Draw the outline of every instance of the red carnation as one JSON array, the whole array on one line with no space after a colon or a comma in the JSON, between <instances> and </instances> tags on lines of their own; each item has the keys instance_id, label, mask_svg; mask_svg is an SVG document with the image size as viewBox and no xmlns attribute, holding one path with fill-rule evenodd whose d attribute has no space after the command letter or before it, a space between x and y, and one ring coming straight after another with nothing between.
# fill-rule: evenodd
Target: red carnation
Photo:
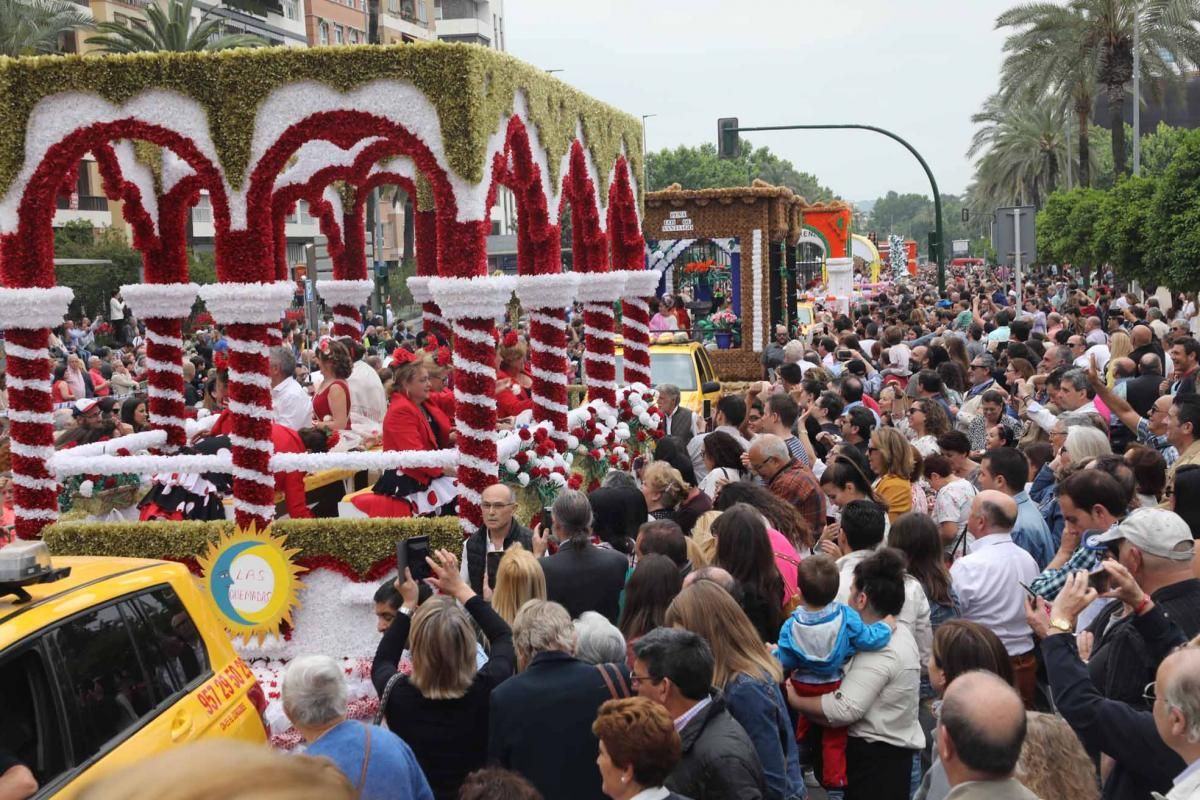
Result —
<instances>
[{"instance_id":1,"label":"red carnation","mask_svg":"<svg viewBox=\"0 0 1200 800\"><path fill-rule=\"evenodd\" d=\"M578 474L573 474L568 480L567 484L569 489L578 490L582 485L582 476Z\"/></svg>"},{"instance_id":2,"label":"red carnation","mask_svg":"<svg viewBox=\"0 0 1200 800\"><path fill-rule=\"evenodd\" d=\"M645 442L647 438L647 432L643 429L639 429L635 435L638 442Z\"/></svg>"},{"instance_id":3,"label":"red carnation","mask_svg":"<svg viewBox=\"0 0 1200 800\"><path fill-rule=\"evenodd\" d=\"M561 475L566 475L566 471L564 467L560 465L554 468L554 472L555 472Z\"/></svg>"},{"instance_id":4,"label":"red carnation","mask_svg":"<svg viewBox=\"0 0 1200 800\"><path fill-rule=\"evenodd\" d=\"M662 438L664 434L662 428L656 428L651 431L651 436L657 440Z\"/></svg>"},{"instance_id":5,"label":"red carnation","mask_svg":"<svg viewBox=\"0 0 1200 800\"><path fill-rule=\"evenodd\" d=\"M518 431L518 437L523 441L528 441L532 438L532 434L528 428L523 428Z\"/></svg>"},{"instance_id":6,"label":"red carnation","mask_svg":"<svg viewBox=\"0 0 1200 800\"><path fill-rule=\"evenodd\" d=\"M116 477L110 476L105 479L104 484L105 488L108 489L115 488L117 484Z\"/></svg>"},{"instance_id":7,"label":"red carnation","mask_svg":"<svg viewBox=\"0 0 1200 800\"><path fill-rule=\"evenodd\" d=\"M647 410L649 414L654 415L659 414L659 410L657 406L650 406Z\"/></svg>"},{"instance_id":8,"label":"red carnation","mask_svg":"<svg viewBox=\"0 0 1200 800\"><path fill-rule=\"evenodd\" d=\"M592 449L589 453L590 457L595 460L599 460L602 456L601 450L596 449Z\"/></svg>"},{"instance_id":9,"label":"red carnation","mask_svg":"<svg viewBox=\"0 0 1200 800\"><path fill-rule=\"evenodd\" d=\"M130 456L131 452L126 448L118 448L115 455L122 456Z\"/></svg>"},{"instance_id":10,"label":"red carnation","mask_svg":"<svg viewBox=\"0 0 1200 800\"><path fill-rule=\"evenodd\" d=\"M549 432L544 428L538 428L534 434L534 439L539 442L545 442L549 437Z\"/></svg>"},{"instance_id":11,"label":"red carnation","mask_svg":"<svg viewBox=\"0 0 1200 800\"><path fill-rule=\"evenodd\" d=\"M529 460L529 454L525 451L518 451L513 457L516 462L522 467L526 465Z\"/></svg>"},{"instance_id":12,"label":"red carnation","mask_svg":"<svg viewBox=\"0 0 1200 800\"><path fill-rule=\"evenodd\" d=\"M620 457L616 454L609 455L609 460L610 464L614 466L618 466L620 461Z\"/></svg>"},{"instance_id":13,"label":"red carnation","mask_svg":"<svg viewBox=\"0 0 1200 800\"><path fill-rule=\"evenodd\" d=\"M509 331L504 337L502 346L510 348L515 347L519 344L519 339L518 334L514 331Z\"/></svg>"}]
</instances>

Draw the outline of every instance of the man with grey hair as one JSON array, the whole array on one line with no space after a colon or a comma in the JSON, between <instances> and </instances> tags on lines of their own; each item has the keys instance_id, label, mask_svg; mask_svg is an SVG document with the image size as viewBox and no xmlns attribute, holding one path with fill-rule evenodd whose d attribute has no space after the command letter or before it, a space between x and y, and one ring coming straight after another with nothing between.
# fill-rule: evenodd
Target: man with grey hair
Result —
<instances>
[{"instance_id":1,"label":"man with grey hair","mask_svg":"<svg viewBox=\"0 0 1200 800\"><path fill-rule=\"evenodd\" d=\"M941 723L937 731L936 749L952 790L947 797L961 800L1038 800L1036 796L1013 777L1026 733L1026 714L1019 697L1010 685L992 672L970 671L956 678L946 691L940 714Z\"/></svg>"},{"instance_id":2,"label":"man with grey hair","mask_svg":"<svg viewBox=\"0 0 1200 800\"><path fill-rule=\"evenodd\" d=\"M548 598L565 606L572 617L577 617L586 611L598 611L616 625L619 615L619 600L629 565L625 556L609 548L601 548L591 543L592 510L587 496L577 491L564 491L559 494L551 507L552 531L543 531L540 525L534 530L533 547L535 556L541 556L547 549L551 539L558 547L556 554L540 560L546 580Z\"/></svg>"},{"instance_id":3,"label":"man with grey hair","mask_svg":"<svg viewBox=\"0 0 1200 800\"><path fill-rule=\"evenodd\" d=\"M600 775L594 766L598 743L590 728L601 704L610 699L629 695L623 648L618 664L593 665L576 657L576 630L565 608L557 603L534 599L523 605L513 622L513 640L520 672L493 689L489 719L489 760L522 774L547 798L580 798L603 800ZM547 746L553 746L554 757L548 757Z\"/></svg>"},{"instance_id":4,"label":"man with grey hair","mask_svg":"<svg viewBox=\"0 0 1200 800\"><path fill-rule=\"evenodd\" d=\"M658 396L658 405L664 419L664 434L675 438L685 445L689 442L695 433L694 416L691 410L680 406L681 393L679 387L673 384L664 383L657 386Z\"/></svg>"},{"instance_id":5,"label":"man with grey hair","mask_svg":"<svg viewBox=\"0 0 1200 800\"><path fill-rule=\"evenodd\" d=\"M575 657L590 664L621 663L627 658L627 647L624 637L618 628L597 612L588 611L583 613L574 623L576 634Z\"/></svg>"},{"instance_id":6,"label":"man with grey hair","mask_svg":"<svg viewBox=\"0 0 1200 800\"><path fill-rule=\"evenodd\" d=\"M980 406L982 402L982 395L995 386L994 372L996 363L992 354L984 352L972 358L969 366L968 377L971 385L966 394L963 403L956 416L955 425L958 429L965 431L969 428L971 420L980 414Z\"/></svg>"},{"instance_id":7,"label":"man with grey hair","mask_svg":"<svg viewBox=\"0 0 1200 800\"><path fill-rule=\"evenodd\" d=\"M777 435L768 433L755 437L748 451L746 462L750 468L765 484L771 493L793 506L813 531L823 529L826 521L826 498L815 475L809 467L794 459L785 441Z\"/></svg>"},{"instance_id":8,"label":"man with grey hair","mask_svg":"<svg viewBox=\"0 0 1200 800\"><path fill-rule=\"evenodd\" d=\"M427 800L433 800L433 794L414 753L400 737L386 729L346 718L347 692L342 666L328 655L310 655L291 660L285 674L281 691L284 713L307 743L306 755L327 758L343 773L364 800L381 800L398 796Z\"/></svg>"},{"instance_id":9,"label":"man with grey hair","mask_svg":"<svg viewBox=\"0 0 1200 800\"><path fill-rule=\"evenodd\" d=\"M312 402L308 394L293 377L296 365L295 357L290 347L277 346L270 348L268 372L272 387L272 411L275 423L298 431L311 426L313 418Z\"/></svg>"}]
</instances>

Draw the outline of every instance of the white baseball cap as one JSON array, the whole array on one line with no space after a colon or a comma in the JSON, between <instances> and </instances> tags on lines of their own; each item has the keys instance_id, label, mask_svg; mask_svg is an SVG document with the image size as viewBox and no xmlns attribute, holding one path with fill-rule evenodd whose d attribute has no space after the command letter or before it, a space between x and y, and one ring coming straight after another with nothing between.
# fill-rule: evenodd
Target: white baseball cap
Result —
<instances>
[{"instance_id":1,"label":"white baseball cap","mask_svg":"<svg viewBox=\"0 0 1200 800\"><path fill-rule=\"evenodd\" d=\"M1095 539L1099 544L1125 539L1141 550L1154 556L1176 561L1189 561L1193 558L1195 542L1188 524L1175 512L1162 508L1149 507L1136 509L1117 525Z\"/></svg>"}]
</instances>

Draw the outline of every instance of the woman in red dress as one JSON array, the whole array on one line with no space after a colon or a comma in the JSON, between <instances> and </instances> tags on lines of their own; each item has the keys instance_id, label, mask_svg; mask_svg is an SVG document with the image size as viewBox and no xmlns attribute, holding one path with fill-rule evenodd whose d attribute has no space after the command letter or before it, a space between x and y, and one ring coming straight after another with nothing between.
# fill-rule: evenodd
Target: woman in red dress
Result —
<instances>
[{"instance_id":1,"label":"woman in red dress","mask_svg":"<svg viewBox=\"0 0 1200 800\"><path fill-rule=\"evenodd\" d=\"M322 428L330 432L349 429L351 404L349 387L347 381L353 368L348 350L340 343L331 339L324 339L317 350L317 357L323 380L312 400L314 416L316 420L314 427Z\"/></svg>"},{"instance_id":2,"label":"woman in red dress","mask_svg":"<svg viewBox=\"0 0 1200 800\"><path fill-rule=\"evenodd\" d=\"M432 451L451 447L451 420L429 401L429 376L424 360L406 350L399 349L392 355L395 366L395 388L389 408L383 422L383 450ZM443 468L415 468L384 471L371 492L354 497L353 503L361 511L371 517L406 517L420 515L436 515L447 511L446 507L456 499L458 491L455 466Z\"/></svg>"},{"instance_id":3,"label":"woman in red dress","mask_svg":"<svg viewBox=\"0 0 1200 800\"><path fill-rule=\"evenodd\" d=\"M449 385L451 358L450 350L442 345L426 364L430 382L428 402L439 409L449 420L453 421L455 417L455 399L453 389Z\"/></svg>"},{"instance_id":4,"label":"woman in red dress","mask_svg":"<svg viewBox=\"0 0 1200 800\"><path fill-rule=\"evenodd\" d=\"M495 398L497 402L497 416L501 419L514 417L526 410L532 409L533 403L529 390L533 382L526 372L527 349L516 332L508 332L498 350L499 369L497 376Z\"/></svg>"}]
</instances>

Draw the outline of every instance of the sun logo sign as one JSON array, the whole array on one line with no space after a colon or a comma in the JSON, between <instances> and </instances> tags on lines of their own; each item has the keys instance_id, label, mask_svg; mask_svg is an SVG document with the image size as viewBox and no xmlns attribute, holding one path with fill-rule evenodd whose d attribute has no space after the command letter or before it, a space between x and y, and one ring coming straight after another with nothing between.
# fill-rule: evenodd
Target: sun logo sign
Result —
<instances>
[{"instance_id":1,"label":"sun logo sign","mask_svg":"<svg viewBox=\"0 0 1200 800\"><path fill-rule=\"evenodd\" d=\"M297 577L305 568L295 564L293 558L300 550L286 548L286 538L272 536L269 529L259 532L253 526L248 530L240 528L230 534L223 534L216 543L210 543L206 554L198 558L204 575L202 581L226 627L232 635L245 637L246 642L257 636L260 645L267 635L279 635L282 623L292 624L292 610L299 607L298 591L303 587Z\"/></svg>"}]
</instances>

